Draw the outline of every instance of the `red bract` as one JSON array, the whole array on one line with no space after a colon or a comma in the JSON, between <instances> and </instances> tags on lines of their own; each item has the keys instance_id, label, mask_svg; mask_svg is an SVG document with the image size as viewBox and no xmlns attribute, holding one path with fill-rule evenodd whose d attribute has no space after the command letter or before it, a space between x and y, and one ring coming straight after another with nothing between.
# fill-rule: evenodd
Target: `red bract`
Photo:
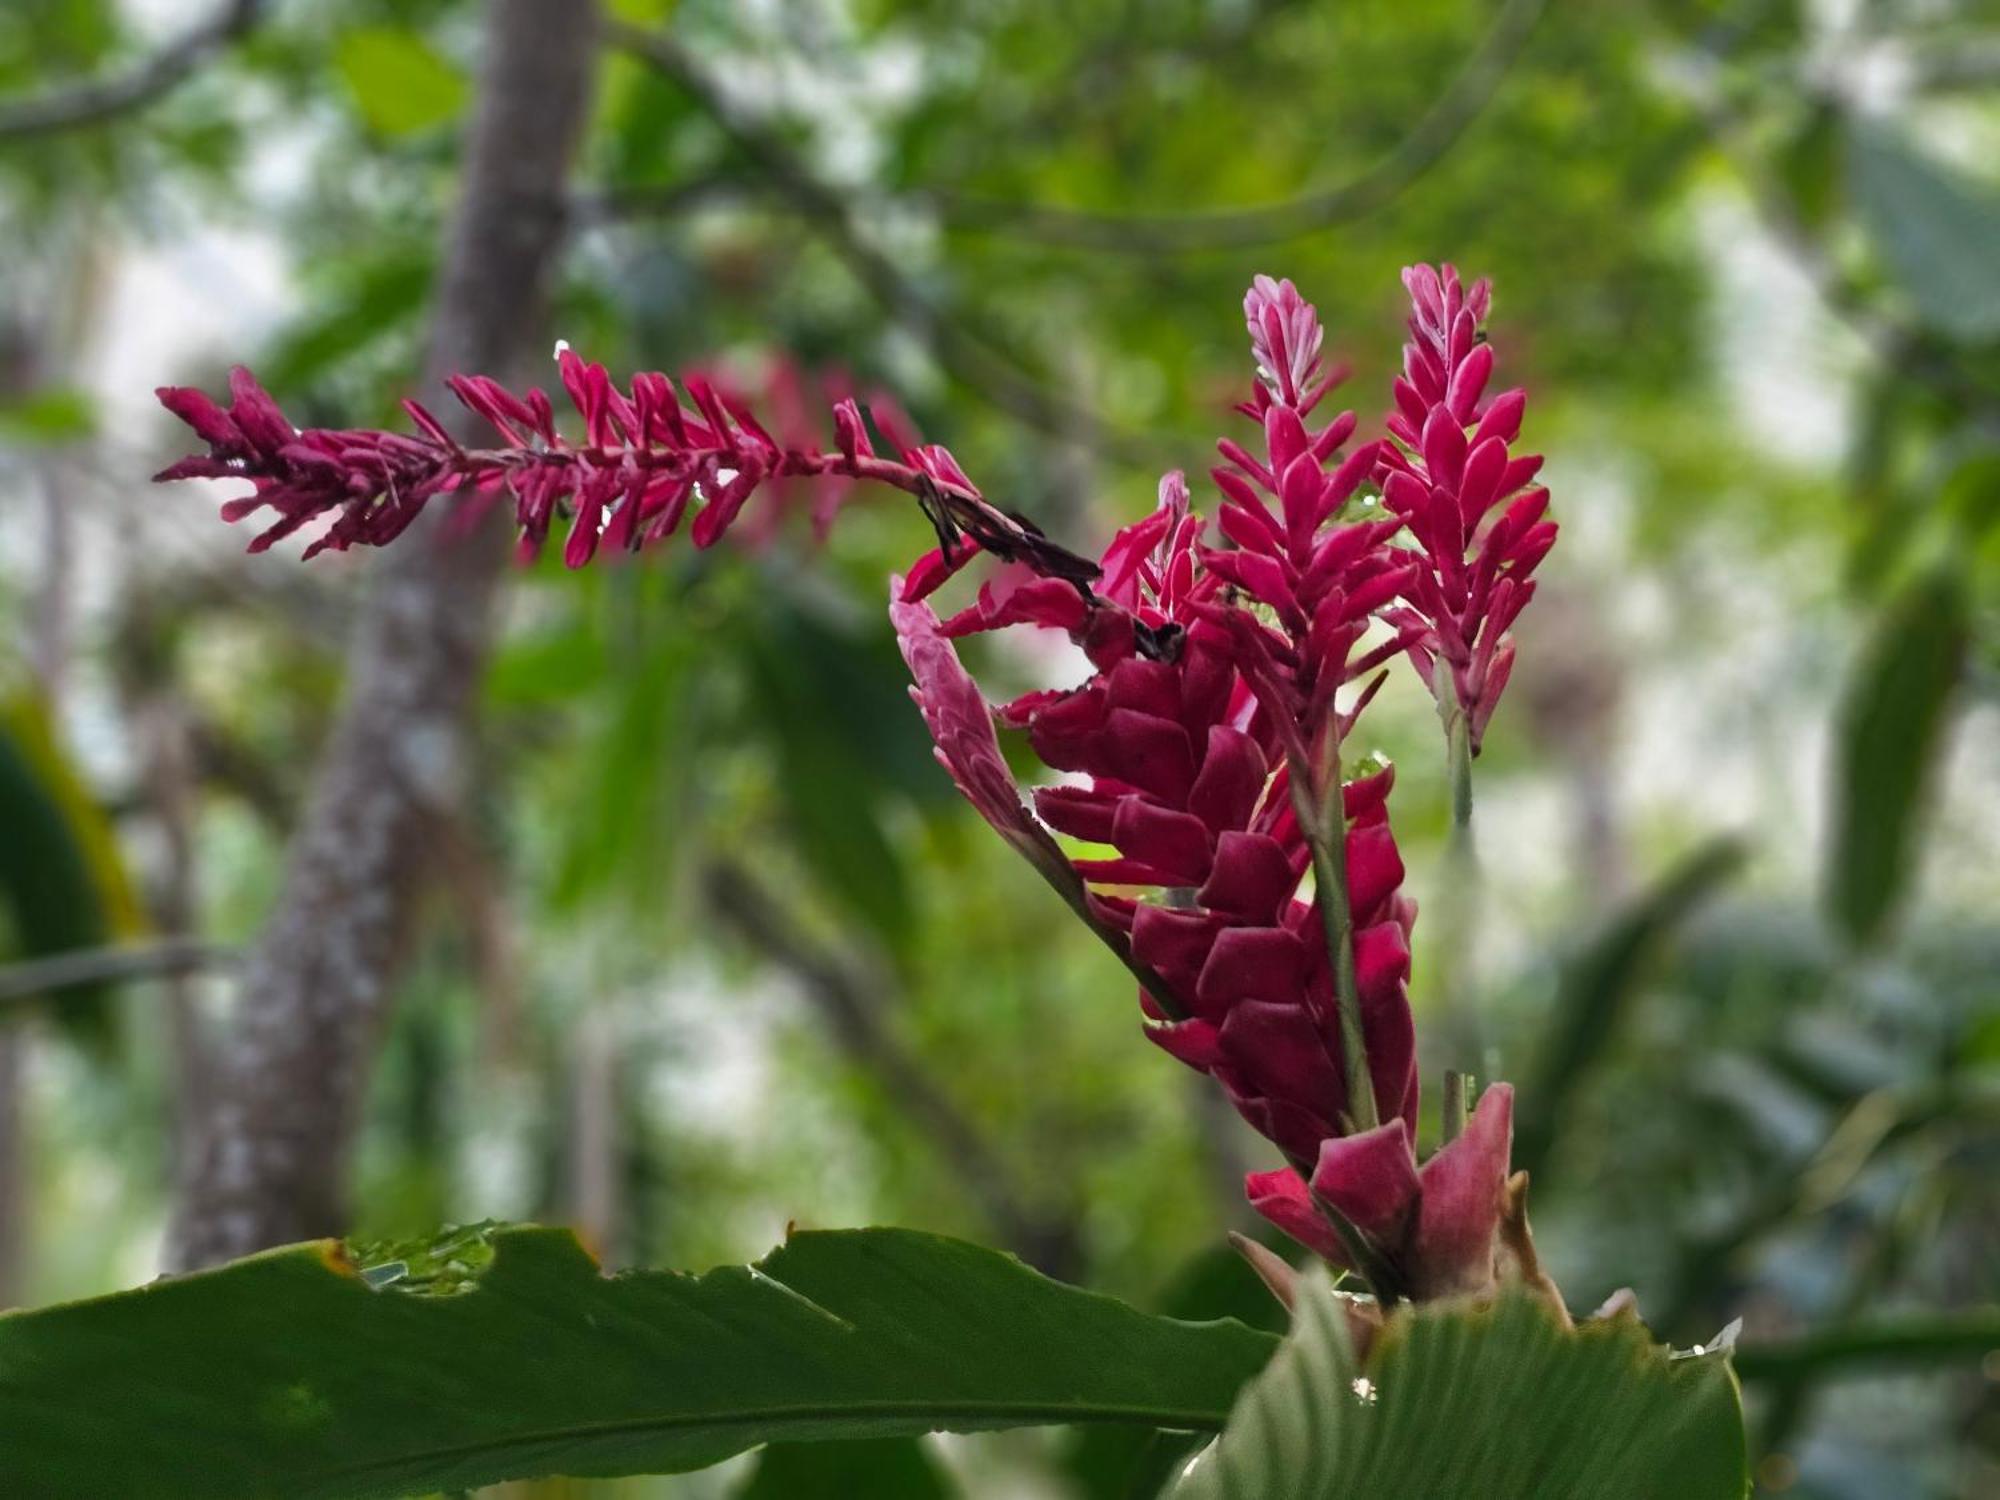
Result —
<instances>
[{"instance_id":1,"label":"red bract","mask_svg":"<svg viewBox=\"0 0 2000 1500\"><path fill-rule=\"evenodd\" d=\"M1463 715L1474 754L1511 671L1514 648L1507 631L1535 590L1531 575L1554 542L1557 526L1546 518L1548 491L1530 484L1543 463L1540 455L1511 455L1526 403L1519 388L1482 401L1495 362L1480 330L1490 304L1490 285L1483 279L1466 288L1448 263L1441 270L1416 265L1403 273L1412 304L1403 376L1394 381L1395 410L1386 423L1395 442L1381 445L1377 477L1389 507L1403 518L1427 563L1412 579L1407 608L1388 618L1422 628L1411 655L1446 711Z\"/></svg>"},{"instance_id":2,"label":"red bract","mask_svg":"<svg viewBox=\"0 0 2000 1500\"><path fill-rule=\"evenodd\" d=\"M368 430L296 430L246 368L232 371L227 409L194 388L161 387L159 400L209 445L208 454L183 459L156 476L164 480L203 477L248 479L255 491L223 505L224 518L234 522L268 506L278 516L250 545L256 552L326 516L332 519L306 553L392 542L439 494L512 499L525 556L538 551L558 521L568 520L564 562L580 568L602 547L635 550L665 541L690 517L693 543L705 549L721 538L761 487L797 478L837 485L863 479L977 508L980 498L946 449L897 439L899 460L876 455L857 402L847 398L833 405L835 446L827 452L802 431L801 402L789 400L784 442L771 435L742 400L706 378L689 376L681 388L661 373L640 374L621 392L601 365L585 363L565 346L558 349L561 378L585 430L579 443L558 433L552 403L540 389L517 396L489 377L457 376L447 382L456 398L495 430L501 447L465 448L420 404L405 401L417 435ZM815 501L815 519L829 517L838 497L822 493Z\"/></svg>"},{"instance_id":3,"label":"red bract","mask_svg":"<svg viewBox=\"0 0 2000 1500\"><path fill-rule=\"evenodd\" d=\"M1158 509L1111 540L1091 585L1022 553L943 627L904 601L893 610L941 758L985 818L1034 862L1140 976L1149 1035L1172 1055L1218 1079L1244 1117L1276 1144L1290 1165L1249 1179L1251 1200L1266 1216L1329 1258L1369 1269L1384 1292L1426 1296L1490 1286L1510 1131L1510 1094L1489 1090L1469 1132L1419 1168L1414 1152L1418 1084L1407 986L1412 905L1388 819L1389 768L1342 780L1343 745L1393 658L1435 650L1436 626L1424 612L1431 558L1396 543L1403 518L1346 512L1389 448L1373 441L1348 451L1353 414L1313 418L1334 381L1322 372L1319 320L1290 283L1258 278L1244 304L1261 380L1240 410L1261 428L1255 447L1221 442L1219 546L1209 545L1179 473L1163 480ZM1031 816L1006 772L977 694L946 639L1020 624L1067 632L1095 669L1079 688L1032 692L996 710L1050 768L1074 779L1035 789ZM933 553L922 583L932 588L971 556ZM1049 829L1107 850L1064 860Z\"/></svg>"}]
</instances>

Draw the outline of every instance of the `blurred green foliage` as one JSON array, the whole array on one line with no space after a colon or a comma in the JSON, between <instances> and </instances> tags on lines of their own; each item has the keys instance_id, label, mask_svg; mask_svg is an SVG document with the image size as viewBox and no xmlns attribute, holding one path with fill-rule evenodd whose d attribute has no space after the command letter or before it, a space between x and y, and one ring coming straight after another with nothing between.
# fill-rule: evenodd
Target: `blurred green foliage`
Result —
<instances>
[{"instance_id":1,"label":"blurred green foliage","mask_svg":"<svg viewBox=\"0 0 2000 1500\"><path fill-rule=\"evenodd\" d=\"M1399 337L1399 265L1443 256L1494 278L1501 380L1525 384L1566 534L1523 630L1520 674L1479 766L1484 902L1477 1016L1444 1014L1424 978L1443 933L1418 922L1418 998L1428 1081L1447 1065L1519 1081L1538 1223L1557 1274L1579 1306L1630 1284L1659 1333L1685 1345L1744 1315L1750 1342L1964 1315L2000 1301L1995 1078L2000 1069L2000 868L1992 747L2000 648L2000 386L1992 17L1973 5L1638 2L1553 7L1495 53L1513 3L1061 0L686 0L614 9L672 34L845 205L846 232L892 267L893 296L693 98L632 55L605 54L555 329L614 370L720 365L755 390L784 349L808 372L886 388L993 493L1082 545L1148 506L1160 468L1200 470L1248 376L1238 306L1253 272L1291 275L1320 306L1365 425L1382 415ZM581 1141L611 1155L604 1250L613 1261L697 1266L759 1254L787 1224L908 1223L1061 1257L1067 1274L1146 1303L1244 1214L1236 1176L1267 1162L1139 1032L1128 980L954 798L910 711L880 607L885 575L929 543L913 511L876 500L851 506L823 548L794 522L755 547L566 575L551 560L517 572L485 697L481 783L427 911L375 1082L358 1192L363 1233L395 1239L449 1220L577 1214ZM156 905L165 813L143 775L130 701L102 685L137 674L194 726L198 932L231 943L256 928L338 687L338 646L363 596L351 567L239 561L195 498L139 490L176 438L130 417L133 392L249 362L301 421L391 423L419 365L481 9L462 0L373 0L336 8L284 2L230 50L149 105L83 130L0 142L0 499L9 509L0 603L27 624L50 576L34 549L44 466L66 463L84 497L72 739ZM1894 1373L1828 1354L1751 1385L1763 1484L1821 1500L1979 1496L2000 1481L2000 1388L1963 1349ZM38 1088L37 1287L50 1295L143 1276L167 1181L159 1130L176 1088L156 985L121 998L138 1044ZM283 265L285 315L271 327L209 290L211 327L164 367L107 289L118 269L213 253L218 239L261 246ZM105 0L32 0L0 14L0 98L119 69L206 8L140 21ZM1373 722L1399 773L1395 817L1420 901L1436 892L1445 782L1427 702L1397 683ZM1174 1460L990 1440L945 1455L967 1492L1110 1493ZM1342 210L1485 56L1498 65L1437 160ZM718 861L742 866L796 950L779 953L714 898ZM1336 207L1270 243L1232 241L1217 218L1329 196ZM1070 668L992 644L979 664L993 687L1059 680ZM1747 866L1726 884L1708 839L1740 835ZM958 1123L911 1111L908 1068Z\"/></svg>"}]
</instances>

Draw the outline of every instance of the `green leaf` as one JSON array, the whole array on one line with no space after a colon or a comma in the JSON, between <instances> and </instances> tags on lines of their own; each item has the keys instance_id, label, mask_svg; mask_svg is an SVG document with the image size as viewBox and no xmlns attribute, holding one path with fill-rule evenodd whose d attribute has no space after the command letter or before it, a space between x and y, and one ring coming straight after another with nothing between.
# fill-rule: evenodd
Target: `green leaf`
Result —
<instances>
[{"instance_id":1,"label":"green leaf","mask_svg":"<svg viewBox=\"0 0 2000 1500\"><path fill-rule=\"evenodd\" d=\"M1952 700L1962 675L1969 634L1965 593L1956 578L1941 568L1917 580L1889 605L1857 662L1837 721L1832 844L1825 876L1825 905L1836 927L1857 944L1873 943L1883 935L1913 872L1926 796L1944 747Z\"/></svg>"},{"instance_id":2,"label":"green leaf","mask_svg":"<svg viewBox=\"0 0 2000 1500\"><path fill-rule=\"evenodd\" d=\"M293 1247L106 1298L0 1318L0 1495L145 1495L151 1500L340 1500L458 1489L553 1473L596 1476L687 1471L766 1442L897 1436L1098 1421L1219 1431L1235 1393L1269 1358L1276 1341L1236 1323L1177 1323L1044 1278L1006 1255L923 1233L887 1229L799 1234L754 1266L727 1266L698 1277L649 1270L606 1277L567 1231L519 1228L485 1234L486 1266L460 1233L441 1258L399 1249L395 1264L425 1272L375 1289L331 1241Z\"/></svg>"},{"instance_id":3,"label":"green leaf","mask_svg":"<svg viewBox=\"0 0 2000 1500\"><path fill-rule=\"evenodd\" d=\"M767 604L761 630L746 638L757 704L777 753L789 834L823 891L867 927L893 954L906 947L914 922L914 898L901 856L883 826L884 803L894 784L889 780L907 746L921 733L920 722L906 711L901 665L886 653L886 632L867 636L777 597ZM930 785L928 775L913 784Z\"/></svg>"},{"instance_id":4,"label":"green leaf","mask_svg":"<svg viewBox=\"0 0 2000 1500\"><path fill-rule=\"evenodd\" d=\"M1098 1425L1074 1431L1061 1456L1062 1472L1082 1500L1149 1500L1160 1493L1201 1440L1187 1432ZM1151 1307L1166 1316L1186 1320L1233 1319L1276 1335L1283 1334L1290 1317L1236 1249L1221 1241L1190 1259Z\"/></svg>"},{"instance_id":5,"label":"green leaf","mask_svg":"<svg viewBox=\"0 0 2000 1500\"><path fill-rule=\"evenodd\" d=\"M420 310L432 286L436 267L429 254L413 254L398 248L381 259L341 268L334 286L312 297L260 363L260 374L270 390L293 390L310 386L346 360L409 323Z\"/></svg>"},{"instance_id":6,"label":"green leaf","mask_svg":"<svg viewBox=\"0 0 2000 1500\"><path fill-rule=\"evenodd\" d=\"M1776 165L1794 211L1802 223L1816 231L1825 225L1837 206L1841 178L1842 134L1840 113L1830 103L1820 102L1811 107L1776 153Z\"/></svg>"},{"instance_id":7,"label":"green leaf","mask_svg":"<svg viewBox=\"0 0 2000 1500\"><path fill-rule=\"evenodd\" d=\"M1550 1021L1520 1097L1513 1153L1513 1166L1539 1177L1556 1142L1567 1108L1611 1044L1662 947L1704 899L1740 869L1745 853L1736 840L1723 838L1699 847L1655 885L1613 916L1563 968Z\"/></svg>"},{"instance_id":8,"label":"green leaf","mask_svg":"<svg viewBox=\"0 0 2000 1500\"><path fill-rule=\"evenodd\" d=\"M902 1438L821 1443L772 1445L763 1451L749 1480L736 1493L736 1500L937 1500L950 1500L960 1492L917 1439Z\"/></svg>"},{"instance_id":9,"label":"green leaf","mask_svg":"<svg viewBox=\"0 0 2000 1500\"><path fill-rule=\"evenodd\" d=\"M1922 155L1900 139L1880 129L1858 130L1851 143L1849 171L1861 217L1887 264L1927 322L1943 335L1976 342L2000 335L2000 279L1993 274L1993 247L2000 242L2000 196L1988 184L1972 181Z\"/></svg>"},{"instance_id":10,"label":"green leaf","mask_svg":"<svg viewBox=\"0 0 2000 1500\"><path fill-rule=\"evenodd\" d=\"M30 958L101 945L139 930L144 924L110 824L63 752L45 706L37 696L25 694L0 702L0 864L0 955ZM108 1040L110 1023L101 988L66 991L56 1013L65 1028L79 1041L99 1046Z\"/></svg>"},{"instance_id":11,"label":"green leaf","mask_svg":"<svg viewBox=\"0 0 2000 1500\"><path fill-rule=\"evenodd\" d=\"M1724 1354L1672 1355L1629 1316L1564 1329L1543 1302L1513 1292L1488 1305L1432 1304L1395 1314L1363 1361L1354 1356L1339 1301L1317 1269L1302 1285L1295 1334L1240 1400L1223 1437L1196 1461L1172 1495L1178 1500L1410 1500L1462 1494L1486 1500L1741 1500L1749 1491L1739 1390Z\"/></svg>"},{"instance_id":12,"label":"green leaf","mask_svg":"<svg viewBox=\"0 0 2000 1500\"><path fill-rule=\"evenodd\" d=\"M38 391L19 400L0 405L0 437L26 445L50 445L87 439L95 434L98 425L96 404L88 392L68 387L54 387Z\"/></svg>"},{"instance_id":13,"label":"green leaf","mask_svg":"<svg viewBox=\"0 0 2000 1500\"><path fill-rule=\"evenodd\" d=\"M443 125L458 116L470 92L464 75L413 29L394 26L354 28L342 34L335 47L335 64L368 128L385 136L403 136Z\"/></svg>"}]
</instances>

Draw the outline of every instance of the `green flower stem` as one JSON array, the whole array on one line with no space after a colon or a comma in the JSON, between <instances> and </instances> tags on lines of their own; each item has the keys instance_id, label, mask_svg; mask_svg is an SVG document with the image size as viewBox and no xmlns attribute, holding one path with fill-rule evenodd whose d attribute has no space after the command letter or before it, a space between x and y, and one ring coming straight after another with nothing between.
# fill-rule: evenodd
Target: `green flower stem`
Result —
<instances>
[{"instance_id":1,"label":"green flower stem","mask_svg":"<svg viewBox=\"0 0 2000 1500\"><path fill-rule=\"evenodd\" d=\"M1441 1011L1449 1024L1465 1032L1475 1032L1476 988L1474 969L1482 882L1473 827L1473 757L1468 716L1458 704L1448 668L1440 660L1436 685L1446 745L1450 816L1438 901L1438 930L1445 935L1436 963Z\"/></svg>"},{"instance_id":2,"label":"green flower stem","mask_svg":"<svg viewBox=\"0 0 2000 1500\"><path fill-rule=\"evenodd\" d=\"M1470 1076L1456 1070L1448 1070L1444 1073L1442 1096L1442 1125L1441 1144L1448 1144L1457 1139L1464 1131L1467 1115L1466 1103Z\"/></svg>"},{"instance_id":3,"label":"green flower stem","mask_svg":"<svg viewBox=\"0 0 2000 1500\"><path fill-rule=\"evenodd\" d=\"M1338 714L1330 710L1316 770L1292 759L1290 779L1293 803L1310 848L1316 888L1333 974L1350 1132L1357 1133L1377 1127L1379 1120L1361 1020L1346 855L1346 835Z\"/></svg>"}]
</instances>

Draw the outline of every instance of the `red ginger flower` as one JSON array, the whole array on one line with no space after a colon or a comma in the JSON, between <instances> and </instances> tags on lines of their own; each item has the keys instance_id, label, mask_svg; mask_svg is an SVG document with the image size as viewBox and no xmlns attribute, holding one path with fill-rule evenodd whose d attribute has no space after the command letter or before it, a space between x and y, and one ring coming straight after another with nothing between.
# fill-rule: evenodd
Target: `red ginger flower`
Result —
<instances>
[{"instance_id":1,"label":"red ginger flower","mask_svg":"<svg viewBox=\"0 0 2000 1500\"><path fill-rule=\"evenodd\" d=\"M1389 768L1337 786L1341 814L1328 819L1344 740L1381 677L1338 710L1334 695L1402 652L1422 650L1435 627L1399 603L1425 571L1416 554L1392 544L1400 519L1344 521L1340 513L1383 458L1373 442L1343 457L1354 416L1310 419L1334 381L1321 374L1318 318L1290 284L1258 278L1244 304L1262 381L1240 409L1263 426L1261 453L1223 441L1221 532L1233 547L1208 547L1179 473L1163 480L1159 509L1112 539L1091 585L1022 555L948 623L913 601L973 555L946 542L891 607L941 759L984 817L1029 858L1140 977L1149 1035L1177 1058L1217 1078L1245 1118L1277 1145L1290 1165L1247 1183L1255 1207L1323 1255L1346 1264L1357 1250L1390 1291L1429 1296L1490 1285L1511 1127L1511 1094L1489 1090L1469 1132L1418 1169L1413 1148L1418 1089L1407 985L1413 904L1400 890L1404 870L1388 822ZM1086 780L1036 789L1030 815L1005 768L979 698L946 639L1022 623L1068 632L1096 669L1078 689L1033 692L999 709L1049 767ZM1048 829L1111 848L1114 857L1063 859ZM1314 831L1338 830L1339 864L1315 861ZM1388 639L1360 649L1375 619L1391 621ZM1317 865L1314 896L1299 896L1305 870ZM1346 899L1329 922L1325 901Z\"/></svg>"},{"instance_id":2,"label":"red ginger flower","mask_svg":"<svg viewBox=\"0 0 2000 1500\"><path fill-rule=\"evenodd\" d=\"M1475 335L1488 293L1422 267L1404 273L1417 307L1389 443L1365 443L1343 458L1354 415L1311 422L1335 378L1321 369L1318 316L1289 283L1257 278L1244 305L1261 381L1239 409L1262 426L1261 453L1222 441L1220 548L1207 545L1179 473L1163 480L1159 510L1115 537L1098 565L1072 555L986 501L944 448L919 446L876 417L901 459L878 457L852 399L834 405L835 451L818 448L791 413L775 439L742 402L706 381L642 374L621 392L602 369L561 350L562 380L586 430L580 445L561 437L546 395L517 396L485 377L455 377L450 389L502 437L499 449L464 448L420 405L405 403L422 435L295 429L245 369L233 371L228 409L195 390L165 387L159 395L210 447L159 477L245 477L255 491L223 508L231 521L268 506L278 514L252 551L330 515L309 553L394 540L438 493L510 494L528 552L567 517L566 562L579 567L602 545L635 549L669 538L692 510L695 545L713 545L768 482L876 480L917 495L940 540L895 586L894 621L939 758L984 817L1047 878L1135 974L1155 1041L1222 1084L1245 1117L1280 1148L1289 1166L1249 1178L1251 1200L1269 1219L1334 1261L1360 1260L1384 1294L1435 1296L1490 1287L1511 1131L1511 1092L1489 1089L1465 1134L1418 1168L1414 1151L1417 1080L1407 986L1412 905L1388 819L1389 769L1341 783L1342 747L1381 675L1337 709L1336 693L1405 651L1427 673L1441 660L1474 744L1508 675L1507 629L1533 590L1529 576L1555 535L1540 489L1518 495L1495 523L1486 514L1528 483L1540 459L1508 457L1522 409L1518 391L1477 407L1492 360ZM1029 694L1000 710L1051 768L1085 775L1085 784L1042 787L1028 810L1000 754L991 714L949 639L1016 623L1065 630L1084 648L1096 671L1079 689ZM942 626L923 598L982 551L1011 565L967 610ZM1379 476L1393 517L1346 522L1341 514L1369 475ZM1115 858L1069 859L1049 830L1112 847ZM1420 550L1393 544L1407 524ZM1361 649L1374 621L1387 637Z\"/></svg>"},{"instance_id":3,"label":"red ginger flower","mask_svg":"<svg viewBox=\"0 0 2000 1500\"><path fill-rule=\"evenodd\" d=\"M209 453L182 459L156 477L162 480L207 477L248 479L254 493L225 503L221 514L232 523L267 507L278 516L250 545L256 552L326 516L333 520L305 553L391 543L435 497L466 492L488 499L511 496L525 556L538 552L558 520L568 518L564 562L581 568L603 547L635 551L667 540L692 513L692 541L704 549L722 538L760 488L799 479L832 485L867 479L977 512L983 503L947 449L891 436L901 459L880 458L873 449L858 405L851 397L833 404L835 448L827 452L805 434L794 410L781 443L740 398L708 379L691 375L680 389L665 374L641 373L621 392L601 365L584 362L565 346L557 348L561 378L586 432L577 444L558 433L551 400L536 388L519 397L486 376L455 376L446 384L502 441L495 449L462 447L421 404L404 402L418 435L369 430L296 429L246 368L233 369L226 409L195 388L162 387L158 399L208 444ZM828 515L836 497L822 493L814 504L816 520Z\"/></svg>"},{"instance_id":4,"label":"red ginger flower","mask_svg":"<svg viewBox=\"0 0 2000 1500\"><path fill-rule=\"evenodd\" d=\"M1454 267L1408 267L1402 277L1413 301L1403 375L1394 382L1395 411L1386 424L1395 442L1381 445L1376 475L1388 506L1402 517L1427 562L1412 578L1408 608L1387 616L1397 623L1422 627L1410 655L1448 714L1462 714L1473 754L1512 670L1514 647L1507 630L1535 592L1531 575L1553 544L1558 528L1546 518L1547 488L1528 486L1543 464L1540 455L1511 455L1525 405L1525 392L1511 389L1481 404L1495 359L1480 330L1490 306L1490 284L1483 279L1464 288Z\"/></svg>"}]
</instances>

